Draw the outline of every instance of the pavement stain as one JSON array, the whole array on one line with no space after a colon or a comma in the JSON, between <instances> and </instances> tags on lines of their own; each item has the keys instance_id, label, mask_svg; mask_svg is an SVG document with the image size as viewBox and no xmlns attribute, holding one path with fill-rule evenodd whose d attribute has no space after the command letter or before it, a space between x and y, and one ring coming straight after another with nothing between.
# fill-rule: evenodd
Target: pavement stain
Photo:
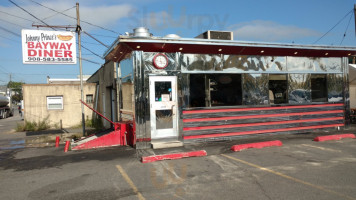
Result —
<instances>
[{"instance_id":1,"label":"pavement stain","mask_svg":"<svg viewBox=\"0 0 356 200\"><path fill-rule=\"evenodd\" d=\"M17 149L5 151L0 152L0 169L7 170L24 171L28 171L36 169L57 168L67 164L77 163L82 162L95 160L102 161L108 161L118 159L123 159L127 158L134 159L140 159L137 158L134 150L127 147L115 147L117 148L103 149L99 149L80 151L75 151L64 153L62 149L58 149L58 152L55 151L56 155L50 155L34 156L26 158L16 159L16 154L22 151L24 149ZM47 150L43 149L45 151Z\"/></svg>"}]
</instances>

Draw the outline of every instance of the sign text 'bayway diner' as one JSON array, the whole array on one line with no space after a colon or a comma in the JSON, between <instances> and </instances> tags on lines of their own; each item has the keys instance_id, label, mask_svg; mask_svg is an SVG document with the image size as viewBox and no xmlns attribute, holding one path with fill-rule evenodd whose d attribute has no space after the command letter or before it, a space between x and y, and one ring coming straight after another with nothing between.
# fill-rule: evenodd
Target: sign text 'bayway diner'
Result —
<instances>
[{"instance_id":1,"label":"sign text 'bayway diner'","mask_svg":"<svg viewBox=\"0 0 356 200\"><path fill-rule=\"evenodd\" d=\"M74 32L52 31L30 30L22 30L23 61L24 64L76 64L76 55L75 34Z\"/></svg>"}]
</instances>

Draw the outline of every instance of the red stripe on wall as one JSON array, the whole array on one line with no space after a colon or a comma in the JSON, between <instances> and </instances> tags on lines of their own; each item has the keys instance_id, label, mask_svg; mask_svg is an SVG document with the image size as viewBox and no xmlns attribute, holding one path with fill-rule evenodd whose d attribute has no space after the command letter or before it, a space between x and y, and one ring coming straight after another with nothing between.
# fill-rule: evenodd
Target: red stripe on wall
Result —
<instances>
[{"instance_id":1,"label":"red stripe on wall","mask_svg":"<svg viewBox=\"0 0 356 200\"><path fill-rule=\"evenodd\" d=\"M341 103L339 104L324 104L312 105L294 106L290 106L272 107L264 107L258 108L260 107L250 108L245 108L227 109L221 109L203 110L189 110L183 111L183 114L192 114L211 113L230 112L247 111L266 110L270 110L289 109L294 109L307 108L324 107L328 107L343 106L345 105Z\"/></svg>"},{"instance_id":2,"label":"red stripe on wall","mask_svg":"<svg viewBox=\"0 0 356 200\"><path fill-rule=\"evenodd\" d=\"M313 119L297 120L279 121L270 122L256 123L241 124L223 125L208 126L200 127L188 127L182 129L185 131L204 130L212 129L231 128L243 127L254 126L274 125L290 124L295 123L314 122L329 121L338 120L342 120L345 118L341 117L332 117L328 118L319 118Z\"/></svg>"},{"instance_id":3,"label":"red stripe on wall","mask_svg":"<svg viewBox=\"0 0 356 200\"><path fill-rule=\"evenodd\" d=\"M238 116L225 117L207 118L201 118L187 119L183 119L184 124L185 123L194 122L213 121L230 120L244 119L263 118L276 117L280 117L304 115L308 115L325 114L329 114L342 113L345 111L341 110L333 110L331 111L323 111L311 112L293 113L272 114L260 115L256 115Z\"/></svg>"},{"instance_id":4,"label":"red stripe on wall","mask_svg":"<svg viewBox=\"0 0 356 200\"><path fill-rule=\"evenodd\" d=\"M239 132L224 133L216 134L195 135L189 136L184 136L183 139L185 140L196 139L211 138L224 137L235 136L244 135L259 134L263 133L282 132L290 131L301 130L314 129L325 128L341 126L344 126L344 124L332 124L330 125L320 125L316 126L298 127L286 128L280 129L260 130L253 131Z\"/></svg>"}]
</instances>

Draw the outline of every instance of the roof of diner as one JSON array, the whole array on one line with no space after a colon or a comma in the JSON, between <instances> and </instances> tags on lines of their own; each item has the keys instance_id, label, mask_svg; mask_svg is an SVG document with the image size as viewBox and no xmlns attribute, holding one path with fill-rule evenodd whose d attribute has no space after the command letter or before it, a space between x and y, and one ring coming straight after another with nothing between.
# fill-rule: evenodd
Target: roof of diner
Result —
<instances>
[{"instance_id":1,"label":"roof of diner","mask_svg":"<svg viewBox=\"0 0 356 200\"><path fill-rule=\"evenodd\" d=\"M347 57L352 55L356 55L356 47L313 45L289 44L276 43L254 42L227 40L197 39L199 38L176 38L154 37L137 37L124 35L118 37L116 40L104 54L105 59L118 62L128 57L132 51L159 52L172 53L176 52L196 54L224 54L247 55L272 56L284 56L307 57Z\"/></svg>"}]
</instances>

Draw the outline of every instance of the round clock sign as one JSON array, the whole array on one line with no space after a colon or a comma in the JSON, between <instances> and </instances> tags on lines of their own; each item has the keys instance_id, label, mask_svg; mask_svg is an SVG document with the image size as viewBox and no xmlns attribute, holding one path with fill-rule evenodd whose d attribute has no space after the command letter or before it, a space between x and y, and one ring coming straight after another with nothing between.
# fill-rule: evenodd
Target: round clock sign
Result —
<instances>
[{"instance_id":1,"label":"round clock sign","mask_svg":"<svg viewBox=\"0 0 356 200\"><path fill-rule=\"evenodd\" d=\"M163 69L167 67L169 63L168 57L165 55L161 53L156 55L155 55L153 59L153 64L155 68L159 69Z\"/></svg>"}]
</instances>

